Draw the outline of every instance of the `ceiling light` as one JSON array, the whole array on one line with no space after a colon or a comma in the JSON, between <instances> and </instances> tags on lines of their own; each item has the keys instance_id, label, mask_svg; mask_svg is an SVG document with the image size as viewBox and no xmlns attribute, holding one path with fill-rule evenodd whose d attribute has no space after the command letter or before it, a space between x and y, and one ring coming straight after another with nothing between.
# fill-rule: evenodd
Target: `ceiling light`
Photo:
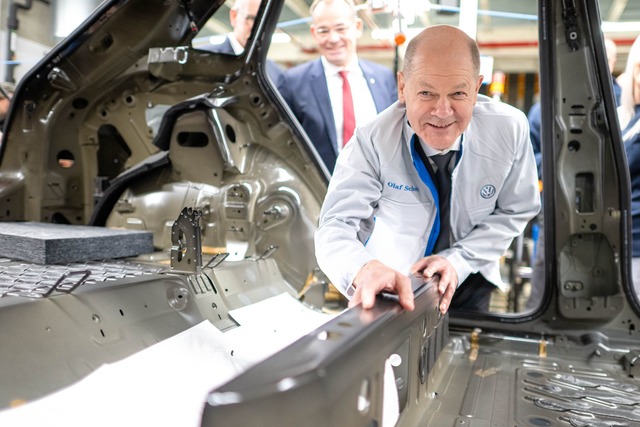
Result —
<instances>
[{"instance_id":1,"label":"ceiling light","mask_svg":"<svg viewBox=\"0 0 640 427\"><path fill-rule=\"evenodd\" d=\"M632 32L636 33L640 27L640 21L625 21L619 22L605 21L601 23L601 28L603 32Z\"/></svg>"}]
</instances>

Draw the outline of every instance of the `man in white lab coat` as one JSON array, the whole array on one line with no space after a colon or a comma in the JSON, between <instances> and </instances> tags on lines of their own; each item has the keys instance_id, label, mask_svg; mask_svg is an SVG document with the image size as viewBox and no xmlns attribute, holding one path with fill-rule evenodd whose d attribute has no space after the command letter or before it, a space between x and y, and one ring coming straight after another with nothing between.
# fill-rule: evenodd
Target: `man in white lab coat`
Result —
<instances>
[{"instance_id":1,"label":"man in white lab coat","mask_svg":"<svg viewBox=\"0 0 640 427\"><path fill-rule=\"evenodd\" d=\"M398 73L399 102L391 106L370 123L356 130L354 138L340 154L322 209L319 227L316 233L316 254L320 266L336 287L350 299L351 306L361 303L364 308L372 308L377 294L383 291L398 293L400 305L409 310L414 309L413 295L408 274L421 271L426 278L439 273L440 310L444 313L452 306L459 309L487 310L491 291L502 284L499 272L499 260L515 237L522 233L528 222L540 209L536 167L530 142L527 117L517 109L477 94L481 85L479 53L476 42L457 28L443 25L429 27L412 40L407 48L403 70ZM439 196L435 175L440 170L450 172L450 196L444 199ZM436 167L438 156L451 156L444 166Z\"/></svg>"}]
</instances>

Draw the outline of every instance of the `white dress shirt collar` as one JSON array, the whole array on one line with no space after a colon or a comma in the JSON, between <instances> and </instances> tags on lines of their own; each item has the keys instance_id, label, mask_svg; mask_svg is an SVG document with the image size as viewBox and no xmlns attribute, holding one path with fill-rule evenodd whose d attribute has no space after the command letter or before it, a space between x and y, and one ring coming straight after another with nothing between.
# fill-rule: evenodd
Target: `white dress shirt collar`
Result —
<instances>
[{"instance_id":1,"label":"white dress shirt collar","mask_svg":"<svg viewBox=\"0 0 640 427\"><path fill-rule=\"evenodd\" d=\"M340 71L344 70L348 70L349 72L356 73L362 76L362 71L359 65L357 57L354 57L352 61L346 66L338 66L329 62L323 55L321 58L322 64L326 75L338 75Z\"/></svg>"},{"instance_id":2,"label":"white dress shirt collar","mask_svg":"<svg viewBox=\"0 0 640 427\"><path fill-rule=\"evenodd\" d=\"M429 146L416 134L426 155L429 157L435 155L448 153L450 151L460 151L460 147L462 140L464 134L460 135L450 147L444 150L438 150ZM405 134L411 139L415 132L411 127L407 120L405 123Z\"/></svg>"}]
</instances>

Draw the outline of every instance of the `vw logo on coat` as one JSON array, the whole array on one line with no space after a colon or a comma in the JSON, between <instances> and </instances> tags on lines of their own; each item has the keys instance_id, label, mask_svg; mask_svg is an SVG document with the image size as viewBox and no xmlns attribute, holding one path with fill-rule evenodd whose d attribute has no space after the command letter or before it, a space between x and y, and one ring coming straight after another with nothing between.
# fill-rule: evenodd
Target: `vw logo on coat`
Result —
<instances>
[{"instance_id":1,"label":"vw logo on coat","mask_svg":"<svg viewBox=\"0 0 640 427\"><path fill-rule=\"evenodd\" d=\"M488 199L495 195L496 191L495 187L492 185L488 184L488 185L483 186L480 191L481 198Z\"/></svg>"}]
</instances>

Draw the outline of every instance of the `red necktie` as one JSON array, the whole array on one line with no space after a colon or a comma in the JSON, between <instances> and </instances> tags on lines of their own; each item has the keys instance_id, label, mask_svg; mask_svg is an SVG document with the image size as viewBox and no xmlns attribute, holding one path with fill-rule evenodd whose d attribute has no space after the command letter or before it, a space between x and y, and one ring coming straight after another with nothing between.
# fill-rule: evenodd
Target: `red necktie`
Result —
<instances>
[{"instance_id":1,"label":"red necktie","mask_svg":"<svg viewBox=\"0 0 640 427\"><path fill-rule=\"evenodd\" d=\"M339 73L343 80L343 147L347 143L353 134L355 127L355 115L351 90L347 75L348 71L342 69Z\"/></svg>"}]
</instances>

